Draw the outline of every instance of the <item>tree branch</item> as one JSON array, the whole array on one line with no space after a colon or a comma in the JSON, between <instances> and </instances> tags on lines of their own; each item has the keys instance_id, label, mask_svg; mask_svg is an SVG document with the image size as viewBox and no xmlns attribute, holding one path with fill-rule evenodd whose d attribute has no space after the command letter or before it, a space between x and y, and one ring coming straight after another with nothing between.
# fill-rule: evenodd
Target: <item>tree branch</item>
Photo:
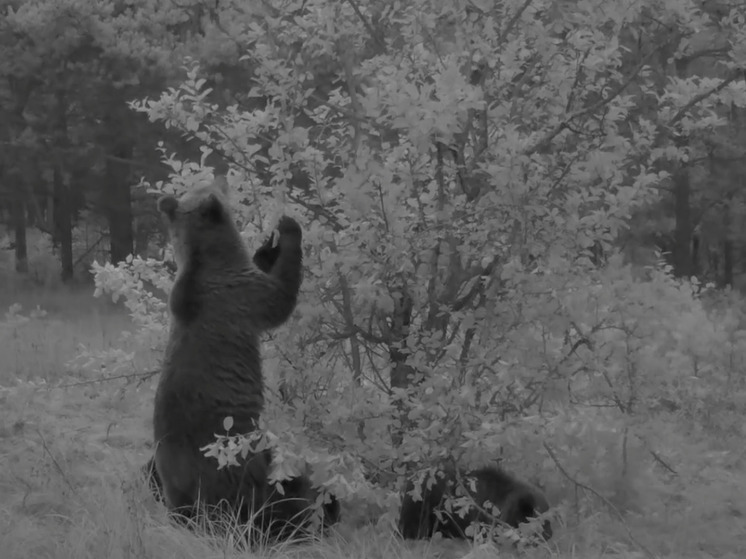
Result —
<instances>
[{"instance_id":1,"label":"tree branch","mask_svg":"<svg viewBox=\"0 0 746 559\"><path fill-rule=\"evenodd\" d=\"M697 59L707 57L712 57L724 55L729 52L729 47L721 47L717 48L706 49L687 55L683 56L677 59L687 64Z\"/></svg>"},{"instance_id":2,"label":"tree branch","mask_svg":"<svg viewBox=\"0 0 746 559\"><path fill-rule=\"evenodd\" d=\"M352 0L347 0L350 5L353 9L358 17L362 22L371 37L381 50L382 54L386 52L386 46L381 40L372 25L360 10L356 3Z\"/></svg>"},{"instance_id":3,"label":"tree branch","mask_svg":"<svg viewBox=\"0 0 746 559\"><path fill-rule=\"evenodd\" d=\"M721 91L736 80L743 75L743 70L739 68L733 70L721 83L697 95L682 107L679 110L668 123L669 127L675 124L684 117L689 110L705 99Z\"/></svg>"},{"instance_id":4,"label":"tree branch","mask_svg":"<svg viewBox=\"0 0 746 559\"><path fill-rule=\"evenodd\" d=\"M631 530L625 520L624 516L612 502L597 491L591 487L579 481L571 475L562 465L553 449L544 441L543 446L547 453L565 478L578 488L582 489L592 494L605 504L619 519L626 531L629 539L650 558L656 557L648 548L634 537Z\"/></svg>"},{"instance_id":5,"label":"tree branch","mask_svg":"<svg viewBox=\"0 0 746 559\"><path fill-rule=\"evenodd\" d=\"M97 240L82 254L74 261L73 266L74 268L78 266L87 256L97 248L106 237L107 235L101 234Z\"/></svg>"},{"instance_id":6,"label":"tree branch","mask_svg":"<svg viewBox=\"0 0 746 559\"><path fill-rule=\"evenodd\" d=\"M530 5L534 0L524 0L523 4L516 12L511 18L500 35L499 40L498 39L499 44L503 44L506 38L515 26L522 15L525 11Z\"/></svg>"},{"instance_id":7,"label":"tree branch","mask_svg":"<svg viewBox=\"0 0 746 559\"><path fill-rule=\"evenodd\" d=\"M131 159L124 158L110 154L106 154L104 158L111 161L126 164L131 166L154 171L159 171L170 170L170 168L163 163L156 165Z\"/></svg>"},{"instance_id":8,"label":"tree branch","mask_svg":"<svg viewBox=\"0 0 746 559\"><path fill-rule=\"evenodd\" d=\"M653 56L662 47L658 47L650 52L641 60L633 71L617 87L610 95L587 107L574 112L564 119L532 146L524 151L524 155L531 155L539 151L544 148L574 120L581 117L594 112L608 104L620 95L631 83L639 74L639 73Z\"/></svg>"}]
</instances>

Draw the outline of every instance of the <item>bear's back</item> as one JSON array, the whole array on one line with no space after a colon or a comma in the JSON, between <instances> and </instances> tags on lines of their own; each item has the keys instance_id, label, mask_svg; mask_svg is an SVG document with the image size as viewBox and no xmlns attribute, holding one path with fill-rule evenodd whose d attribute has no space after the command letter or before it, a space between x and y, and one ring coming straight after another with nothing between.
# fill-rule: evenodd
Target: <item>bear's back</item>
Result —
<instances>
[{"instance_id":1,"label":"bear's back","mask_svg":"<svg viewBox=\"0 0 746 559\"><path fill-rule=\"evenodd\" d=\"M263 406L263 392L259 338L249 322L250 310L242 304L241 289L215 287L215 294L205 293L200 302L195 316L187 320L173 319L171 330L156 398L163 401L163 405L155 407L164 411L162 418L156 418L157 437L175 429L192 433L200 440L206 436L213 440L215 433L222 432L222 420L228 415L232 415L236 430L240 432L250 431L253 421L259 416Z\"/></svg>"}]
</instances>

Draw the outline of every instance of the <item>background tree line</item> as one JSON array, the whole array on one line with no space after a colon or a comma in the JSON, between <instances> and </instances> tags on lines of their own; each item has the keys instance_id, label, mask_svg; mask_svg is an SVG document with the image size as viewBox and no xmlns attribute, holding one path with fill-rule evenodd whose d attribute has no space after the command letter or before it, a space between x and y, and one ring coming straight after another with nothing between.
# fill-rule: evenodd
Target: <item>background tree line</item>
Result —
<instances>
[{"instance_id":1,"label":"background tree line","mask_svg":"<svg viewBox=\"0 0 746 559\"><path fill-rule=\"evenodd\" d=\"M3 125L3 151L0 180L0 218L9 231L18 273L27 272L26 229L35 228L50 236L60 260L63 282L73 278L76 263L79 278L85 278L91 254L118 262L130 254L145 254L160 226L151 199L135 186L144 178L151 182L168 176L154 147L161 140L166 150L187 157L199 156L195 145L182 135L163 131L130 111L127 102L155 95L184 78L183 61L187 55L198 61L212 88L211 98L221 107L237 101L246 106L245 86L256 69L250 60L243 60L234 30L272 12L269 7L239 8L229 2L108 2L4 0L2 4L0 108ZM647 263L651 250L660 249L679 277L695 276L729 286L742 272L744 253L743 240L744 110L737 99L724 98L707 118L720 119L723 125L700 133L672 138L687 156L670 167L672 179L659 187L660 196L634 211L632 231L614 240L634 262ZM726 30L738 27L740 14L732 12L727 2L679 3L687 18L708 18L705 27L693 35L670 25L651 38L643 26L620 37L627 52L624 70L643 64L656 86L694 78L701 84L736 83L743 77L722 63L741 47ZM321 104L345 77L342 68L312 68L316 101ZM635 111L644 114L646 94L638 77L633 75L625 91L640 97ZM74 247L74 228L86 224L95 227L98 235ZM225 29L224 19L229 12L234 29ZM652 38L644 52L633 48ZM472 80L479 83L481 69L472 71ZM300 189L307 180L301 175L296 177ZM385 10L381 5L375 18L383 18ZM387 21L370 21L383 29ZM372 39L368 49L376 50L376 39ZM216 157L213 165L229 164Z\"/></svg>"},{"instance_id":2,"label":"background tree line","mask_svg":"<svg viewBox=\"0 0 746 559\"><path fill-rule=\"evenodd\" d=\"M199 2L91 2L67 1L2 1L0 31L3 56L0 89L3 151L0 180L0 214L11 235L16 272L28 272L26 231L32 227L50 236L61 264L62 280L85 279L93 256L119 262L131 254L145 254L160 224L151 198L136 186L143 177L153 181L168 176L155 147L162 140L169 150L192 155L199 152L178 134L166 134L129 110L128 101L154 95L183 77L183 58L192 55L205 62L222 86L217 95L231 96L230 80L223 79L226 72L239 80L242 71L236 47L216 29L212 14ZM88 239L76 238L75 228L95 229Z\"/></svg>"}]
</instances>

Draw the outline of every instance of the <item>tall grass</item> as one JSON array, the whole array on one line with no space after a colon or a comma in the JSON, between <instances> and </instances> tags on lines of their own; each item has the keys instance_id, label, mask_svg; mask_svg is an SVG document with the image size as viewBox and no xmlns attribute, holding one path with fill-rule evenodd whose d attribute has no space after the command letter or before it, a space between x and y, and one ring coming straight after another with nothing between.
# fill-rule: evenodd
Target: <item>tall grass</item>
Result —
<instances>
[{"instance_id":1,"label":"tall grass","mask_svg":"<svg viewBox=\"0 0 746 559\"><path fill-rule=\"evenodd\" d=\"M127 314L113 303L94 299L89 288L64 289L18 288L0 292L3 315L11 305L20 304L23 317L38 306L48 314L19 321L17 313L4 321L0 314L0 537L0 559L52 558L57 559L148 558L208 559L249 557L355 559L411 559L465 557L476 559L501 556L548 557L644 557L636 543L626 538L630 527L647 548L668 557L742 557L744 529L734 530L733 517L746 512L739 507L745 501L730 491L736 476L746 484L746 474L722 468L722 484L699 488L700 510L676 511L676 521L648 517L644 512L621 522L602 511L591 514L583 510L570 530L558 523L551 545L523 552L491 546L473 548L464 542L401 542L390 528L369 523L353 527L348 519L360 516L343 504L343 521L336 533L316 543L249 550L231 538L202 537L169 523L163 507L154 501L138 472L151 454L151 421L154 381L139 385L122 379L100 382L95 378L81 378L68 363L77 354L80 343L94 349L120 348L127 344L120 334L131 325ZM706 540L705 552L695 544Z\"/></svg>"}]
</instances>

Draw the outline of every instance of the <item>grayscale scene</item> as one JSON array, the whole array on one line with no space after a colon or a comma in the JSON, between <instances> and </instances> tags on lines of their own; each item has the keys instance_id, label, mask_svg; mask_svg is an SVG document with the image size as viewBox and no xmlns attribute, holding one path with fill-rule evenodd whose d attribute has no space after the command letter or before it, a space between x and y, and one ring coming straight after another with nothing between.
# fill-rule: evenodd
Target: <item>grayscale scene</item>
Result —
<instances>
[{"instance_id":1,"label":"grayscale scene","mask_svg":"<svg viewBox=\"0 0 746 559\"><path fill-rule=\"evenodd\" d=\"M746 2L738 0L0 0L0 559L552 559L744 559L746 550Z\"/></svg>"}]
</instances>

